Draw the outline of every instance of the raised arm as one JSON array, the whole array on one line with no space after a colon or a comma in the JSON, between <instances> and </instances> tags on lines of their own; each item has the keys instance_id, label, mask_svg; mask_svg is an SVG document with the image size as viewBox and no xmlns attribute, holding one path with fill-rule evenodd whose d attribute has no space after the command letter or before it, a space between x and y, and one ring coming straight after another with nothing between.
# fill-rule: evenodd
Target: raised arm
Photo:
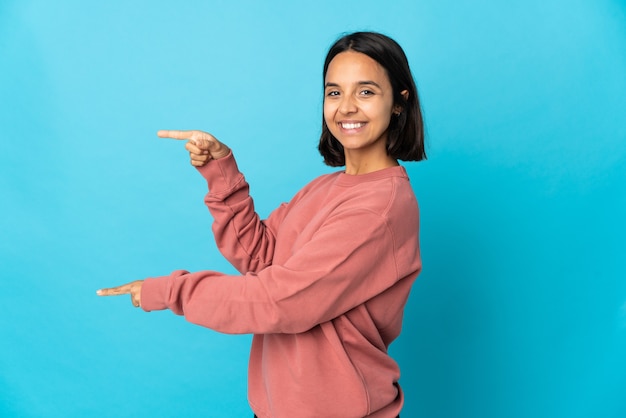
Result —
<instances>
[{"instance_id":1,"label":"raised arm","mask_svg":"<svg viewBox=\"0 0 626 418\"><path fill-rule=\"evenodd\" d=\"M254 201L250 195L249 186L244 176L239 170L234 157L232 153L228 156L199 168L199 171L207 181L209 190L205 198L205 203L213 217L212 229L216 244L224 257L241 273L256 272L272 264L275 250L277 230L288 208L288 204L283 204L266 219L261 219L255 209Z\"/></svg>"},{"instance_id":2,"label":"raised arm","mask_svg":"<svg viewBox=\"0 0 626 418\"><path fill-rule=\"evenodd\" d=\"M191 164L196 167L206 180L209 188L205 201L214 218L213 231L217 245L224 257L241 273L254 272L266 267L272 263L275 240L274 232L256 213L252 199L249 194L249 187L243 175L238 168L230 148L209 133L197 130L182 131L176 130L162 130L157 133L158 137L180 140L187 140L185 147L190 153ZM271 217L277 220L285 210L283 205Z\"/></svg>"}]
</instances>

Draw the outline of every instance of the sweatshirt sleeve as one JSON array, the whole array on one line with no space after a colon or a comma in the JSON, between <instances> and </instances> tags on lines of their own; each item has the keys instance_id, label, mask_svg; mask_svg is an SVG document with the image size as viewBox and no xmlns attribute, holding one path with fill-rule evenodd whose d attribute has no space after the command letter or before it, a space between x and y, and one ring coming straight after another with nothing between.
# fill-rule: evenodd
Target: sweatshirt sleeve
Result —
<instances>
[{"instance_id":1,"label":"sweatshirt sleeve","mask_svg":"<svg viewBox=\"0 0 626 418\"><path fill-rule=\"evenodd\" d=\"M381 293L403 278L414 278L421 266L416 245L409 242L398 243L384 218L365 209L330 218L311 240L282 265L272 265L259 271L239 276L228 276L210 271L191 273L182 270L165 277L146 279L142 289L142 308L147 311L168 308L177 314L184 315L188 321L225 333L299 333L330 320ZM414 257L415 263L397 263L397 257Z\"/></svg>"},{"instance_id":2,"label":"sweatshirt sleeve","mask_svg":"<svg viewBox=\"0 0 626 418\"><path fill-rule=\"evenodd\" d=\"M288 206L284 203L270 215L267 220L261 220L255 209L253 201L249 193L249 186L239 169L232 153L227 156L211 162L197 169L207 181L209 190L205 198L205 203L214 218L212 229L218 248L224 257L242 274L259 271L272 263L274 253L276 226L284 216Z\"/></svg>"}]
</instances>

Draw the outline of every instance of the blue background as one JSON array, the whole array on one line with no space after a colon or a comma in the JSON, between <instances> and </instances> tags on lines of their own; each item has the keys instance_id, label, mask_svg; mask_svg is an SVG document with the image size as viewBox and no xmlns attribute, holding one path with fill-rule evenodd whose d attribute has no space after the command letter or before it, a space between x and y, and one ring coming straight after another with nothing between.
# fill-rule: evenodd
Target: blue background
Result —
<instances>
[{"instance_id":1,"label":"blue background","mask_svg":"<svg viewBox=\"0 0 626 418\"><path fill-rule=\"evenodd\" d=\"M190 324L169 312L141 313L125 298L97 298L94 290L179 269L233 271L216 250L210 230L211 219L203 204L204 182L188 163L183 143L156 138L157 129L202 129L212 132L235 150L240 166L250 182L258 211L264 216L317 175L328 172L316 150L322 109L321 68L327 48L343 32L364 29L381 31L397 39L407 52L421 94L428 133L428 161L406 164L421 206L424 268L407 305L404 331L390 349L402 368L401 382L407 397L403 417L481 418L554 417L626 417L626 221L626 2L615 0L442 1L438 0L266 2L246 1L159 1L111 2L2 0L0 8L0 413L4 417L242 417L251 415L246 400L246 372L250 336L226 336Z\"/></svg>"}]
</instances>

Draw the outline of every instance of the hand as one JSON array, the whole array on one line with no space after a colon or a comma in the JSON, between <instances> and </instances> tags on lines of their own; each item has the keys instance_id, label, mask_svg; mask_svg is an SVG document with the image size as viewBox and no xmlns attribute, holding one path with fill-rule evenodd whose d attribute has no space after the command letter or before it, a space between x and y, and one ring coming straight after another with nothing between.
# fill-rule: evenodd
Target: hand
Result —
<instances>
[{"instance_id":1,"label":"hand","mask_svg":"<svg viewBox=\"0 0 626 418\"><path fill-rule=\"evenodd\" d=\"M228 155L230 151L229 147L217 140L215 137L208 133L196 130L187 131L169 130L161 130L156 134L162 138L167 138L179 140L189 140L185 146L189 152L192 166L204 166L209 160L222 158Z\"/></svg>"},{"instance_id":2,"label":"hand","mask_svg":"<svg viewBox=\"0 0 626 418\"><path fill-rule=\"evenodd\" d=\"M137 307L141 307L141 292L143 280L140 280L116 287L111 288L101 289L96 292L98 296L115 296L127 294L130 294L133 306Z\"/></svg>"}]
</instances>

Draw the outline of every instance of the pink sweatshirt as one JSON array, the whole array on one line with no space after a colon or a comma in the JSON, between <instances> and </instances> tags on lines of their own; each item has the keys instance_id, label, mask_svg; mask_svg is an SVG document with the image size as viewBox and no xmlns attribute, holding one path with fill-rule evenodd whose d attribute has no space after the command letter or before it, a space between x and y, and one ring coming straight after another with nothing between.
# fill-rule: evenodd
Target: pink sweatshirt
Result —
<instances>
[{"instance_id":1,"label":"pink sweatshirt","mask_svg":"<svg viewBox=\"0 0 626 418\"><path fill-rule=\"evenodd\" d=\"M141 297L142 306L145 311L168 309L192 322L225 333L254 333L249 365L249 403L259 418L327 418L396 417L403 406L403 396L398 383L399 367L387 352L388 345L400 334L403 310L412 284L421 268L418 238L418 206L405 170L400 166L356 176L338 172L321 176L307 185L287 204L283 204L262 221L255 212L248 185L231 154L199 168L210 189L205 201L214 218L213 231L220 251L243 275L231 276L212 271L195 272L177 271L168 276L144 280Z\"/></svg>"}]
</instances>

